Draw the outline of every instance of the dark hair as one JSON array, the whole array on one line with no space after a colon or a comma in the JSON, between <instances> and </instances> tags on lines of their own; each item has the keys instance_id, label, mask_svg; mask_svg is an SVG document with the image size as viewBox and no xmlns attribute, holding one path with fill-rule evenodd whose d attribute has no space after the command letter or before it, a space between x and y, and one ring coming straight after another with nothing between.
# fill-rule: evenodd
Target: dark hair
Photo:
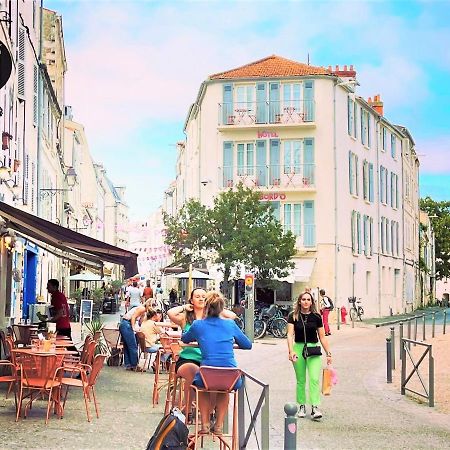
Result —
<instances>
[{"instance_id":1,"label":"dark hair","mask_svg":"<svg viewBox=\"0 0 450 450\"><path fill-rule=\"evenodd\" d=\"M326 294L324 293L326 293L324 289L321 289L319 292L321 296L322 294L322 296Z\"/></svg>"},{"instance_id":2,"label":"dark hair","mask_svg":"<svg viewBox=\"0 0 450 450\"><path fill-rule=\"evenodd\" d=\"M151 308L149 308L148 310L147 308L147 313L146 315L147 319L150 319L155 316L158 312Z\"/></svg>"},{"instance_id":3,"label":"dark hair","mask_svg":"<svg viewBox=\"0 0 450 450\"><path fill-rule=\"evenodd\" d=\"M224 300L220 293L212 291L207 294L206 301L206 317L219 317L224 308L225 304Z\"/></svg>"},{"instance_id":4,"label":"dark hair","mask_svg":"<svg viewBox=\"0 0 450 450\"><path fill-rule=\"evenodd\" d=\"M309 295L311 302L310 312L318 314L317 313L314 299L311 293L309 292L302 292L299 296L294 306L294 310L293 315L294 320L298 320L300 316L301 308L301 298L305 295Z\"/></svg>"},{"instance_id":5,"label":"dark hair","mask_svg":"<svg viewBox=\"0 0 450 450\"><path fill-rule=\"evenodd\" d=\"M196 320L195 312L193 311L187 311L185 312L186 316L186 322L190 324L192 324L194 320ZM189 298L188 303L192 304L193 297L196 290L203 290L203 288L199 287L197 287L192 290Z\"/></svg>"},{"instance_id":6,"label":"dark hair","mask_svg":"<svg viewBox=\"0 0 450 450\"><path fill-rule=\"evenodd\" d=\"M132 285L134 286L132 287L137 287L138 285L138 284L135 280Z\"/></svg>"},{"instance_id":7,"label":"dark hair","mask_svg":"<svg viewBox=\"0 0 450 450\"><path fill-rule=\"evenodd\" d=\"M146 280L146 286L149 287L150 287L150 280Z\"/></svg>"},{"instance_id":8,"label":"dark hair","mask_svg":"<svg viewBox=\"0 0 450 450\"><path fill-rule=\"evenodd\" d=\"M49 284L56 288L57 289L59 289L59 281L56 279L50 279L48 280L48 284Z\"/></svg>"}]
</instances>

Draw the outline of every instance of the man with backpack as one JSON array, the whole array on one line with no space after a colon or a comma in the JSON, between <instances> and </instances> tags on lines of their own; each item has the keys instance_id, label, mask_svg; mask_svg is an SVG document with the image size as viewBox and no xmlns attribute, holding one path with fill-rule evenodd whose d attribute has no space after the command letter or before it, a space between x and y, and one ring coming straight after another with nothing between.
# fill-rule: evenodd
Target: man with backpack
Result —
<instances>
[{"instance_id":1,"label":"man with backpack","mask_svg":"<svg viewBox=\"0 0 450 450\"><path fill-rule=\"evenodd\" d=\"M325 295L326 294L324 288L319 291L321 297L320 306L320 311L322 315L323 324L325 332L326 337L327 336L331 335L328 319L329 314L334 308L333 302L332 302L331 298Z\"/></svg>"}]
</instances>

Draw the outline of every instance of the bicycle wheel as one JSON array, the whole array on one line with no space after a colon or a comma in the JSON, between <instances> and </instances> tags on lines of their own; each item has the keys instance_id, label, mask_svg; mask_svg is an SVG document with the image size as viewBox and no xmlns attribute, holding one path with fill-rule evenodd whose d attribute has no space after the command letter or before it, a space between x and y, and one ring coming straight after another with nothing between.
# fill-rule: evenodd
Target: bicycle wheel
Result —
<instances>
[{"instance_id":1,"label":"bicycle wheel","mask_svg":"<svg viewBox=\"0 0 450 450\"><path fill-rule=\"evenodd\" d=\"M351 320L353 321L357 320L358 314L357 309L354 307L352 307L349 312Z\"/></svg>"},{"instance_id":2,"label":"bicycle wheel","mask_svg":"<svg viewBox=\"0 0 450 450\"><path fill-rule=\"evenodd\" d=\"M274 318L272 325L273 335L278 338L285 338L287 335L287 321L283 318L276 318L275 320Z\"/></svg>"},{"instance_id":3,"label":"bicycle wheel","mask_svg":"<svg viewBox=\"0 0 450 450\"><path fill-rule=\"evenodd\" d=\"M263 337L266 333L267 327L266 323L262 320L261 319L258 319L254 320L254 339L259 339Z\"/></svg>"},{"instance_id":4,"label":"bicycle wheel","mask_svg":"<svg viewBox=\"0 0 450 450\"><path fill-rule=\"evenodd\" d=\"M360 305L358 308L358 316L360 321L364 320L363 319L364 314L364 310Z\"/></svg>"},{"instance_id":5,"label":"bicycle wheel","mask_svg":"<svg viewBox=\"0 0 450 450\"><path fill-rule=\"evenodd\" d=\"M237 316L234 320L237 326L243 331L245 327L244 321L243 321L241 317Z\"/></svg>"}]
</instances>

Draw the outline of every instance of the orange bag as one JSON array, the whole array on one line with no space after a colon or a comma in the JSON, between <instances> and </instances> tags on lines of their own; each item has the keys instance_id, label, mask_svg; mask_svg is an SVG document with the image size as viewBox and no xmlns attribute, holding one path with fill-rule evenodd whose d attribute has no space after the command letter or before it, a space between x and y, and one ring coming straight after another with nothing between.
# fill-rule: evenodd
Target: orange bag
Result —
<instances>
[{"instance_id":1,"label":"orange bag","mask_svg":"<svg viewBox=\"0 0 450 450\"><path fill-rule=\"evenodd\" d=\"M330 369L328 368L324 368L323 370L322 385L322 394L325 395L329 395L331 394L332 380L332 373Z\"/></svg>"}]
</instances>

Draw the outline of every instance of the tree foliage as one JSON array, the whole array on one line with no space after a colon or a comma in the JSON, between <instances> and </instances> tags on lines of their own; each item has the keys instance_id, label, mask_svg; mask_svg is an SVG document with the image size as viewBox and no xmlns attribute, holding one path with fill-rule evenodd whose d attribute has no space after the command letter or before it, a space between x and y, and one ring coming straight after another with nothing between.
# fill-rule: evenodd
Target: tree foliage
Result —
<instances>
[{"instance_id":1,"label":"tree foliage","mask_svg":"<svg viewBox=\"0 0 450 450\"><path fill-rule=\"evenodd\" d=\"M442 201L438 202L433 200L429 197L420 200L420 208L428 213L435 235L436 272L436 279L441 279L450 277L450 201Z\"/></svg>"},{"instance_id":2,"label":"tree foliage","mask_svg":"<svg viewBox=\"0 0 450 450\"><path fill-rule=\"evenodd\" d=\"M221 193L216 197L212 208L207 208L196 200L192 200L186 203L176 216L164 215L164 221L166 228L166 244L170 246L177 262L197 262L201 260L208 260L222 267L226 288L228 279L234 268L238 270L242 264L247 270L253 272L257 278L285 277L292 266L291 258L295 253L295 238L290 231L284 233L280 222L274 218L272 208L268 202L262 202L258 193L240 184L235 190L231 189Z\"/></svg>"}]
</instances>

